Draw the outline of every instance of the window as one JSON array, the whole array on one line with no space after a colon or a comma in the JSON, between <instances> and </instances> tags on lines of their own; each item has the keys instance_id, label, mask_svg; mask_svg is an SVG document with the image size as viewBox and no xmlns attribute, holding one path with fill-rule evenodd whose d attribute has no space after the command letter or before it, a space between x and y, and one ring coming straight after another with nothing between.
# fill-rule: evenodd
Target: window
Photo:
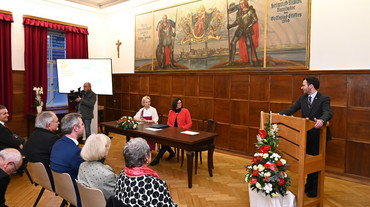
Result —
<instances>
[{"instance_id":1,"label":"window","mask_svg":"<svg viewBox=\"0 0 370 207\"><path fill-rule=\"evenodd\" d=\"M47 60L48 85L47 96L47 100L46 107L49 108L64 107L68 105L67 94L60 94L58 91L58 79L56 59L66 59L66 42L65 33L60 31L52 30L48 30L48 47L47 51L48 55Z\"/></svg>"}]
</instances>

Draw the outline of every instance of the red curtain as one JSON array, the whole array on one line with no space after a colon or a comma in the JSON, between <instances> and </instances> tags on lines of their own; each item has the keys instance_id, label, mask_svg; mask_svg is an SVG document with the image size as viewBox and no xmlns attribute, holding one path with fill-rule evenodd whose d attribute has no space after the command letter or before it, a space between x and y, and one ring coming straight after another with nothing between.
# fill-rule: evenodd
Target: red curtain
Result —
<instances>
[{"instance_id":1,"label":"red curtain","mask_svg":"<svg viewBox=\"0 0 370 207\"><path fill-rule=\"evenodd\" d=\"M26 80L26 96L25 115L36 110L32 106L35 95L34 91L32 90L34 86L42 86L44 90L42 100L46 103L47 97L47 38L48 28L66 31L66 52L67 58L88 58L88 43L87 39L88 31L86 28L82 28L43 21L29 18L24 18L23 23L25 26L25 58ZM44 110L46 106L44 103Z\"/></svg>"},{"instance_id":2,"label":"red curtain","mask_svg":"<svg viewBox=\"0 0 370 207\"><path fill-rule=\"evenodd\" d=\"M13 22L13 18L11 14L6 14L0 13L0 104L6 106L9 112L9 120L12 116L12 101L13 87L12 74L11 41L11 23Z\"/></svg>"},{"instance_id":3,"label":"red curtain","mask_svg":"<svg viewBox=\"0 0 370 207\"><path fill-rule=\"evenodd\" d=\"M48 80L47 75L47 41L48 29L44 27L40 27L29 25L25 25L25 65L26 87L25 114L26 117L28 113L36 111L35 107L32 107L33 102L35 97L35 93L32 88L42 86L44 90L44 94L42 95L42 99L44 103L44 110L46 105L47 95L47 84Z\"/></svg>"}]
</instances>

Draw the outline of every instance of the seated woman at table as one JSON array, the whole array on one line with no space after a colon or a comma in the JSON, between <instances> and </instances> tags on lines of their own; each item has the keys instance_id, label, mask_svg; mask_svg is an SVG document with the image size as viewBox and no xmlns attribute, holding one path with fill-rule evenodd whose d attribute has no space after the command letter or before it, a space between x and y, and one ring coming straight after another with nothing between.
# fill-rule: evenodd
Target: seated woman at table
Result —
<instances>
[{"instance_id":1,"label":"seated woman at table","mask_svg":"<svg viewBox=\"0 0 370 207\"><path fill-rule=\"evenodd\" d=\"M81 151L81 156L85 161L80 165L78 175L78 182L85 186L92 188L100 189L103 193L106 200L111 196L113 196L115 191L114 192L115 183L116 185L117 176L114 171L109 165L105 165L104 162L105 158L107 157L111 142L110 138L103 134L92 134L86 141Z\"/></svg>"},{"instance_id":2,"label":"seated woman at table","mask_svg":"<svg viewBox=\"0 0 370 207\"><path fill-rule=\"evenodd\" d=\"M153 107L151 105L151 98L148 96L144 96L141 101L142 106L143 106L136 114L133 119L138 122L153 123L157 123L158 121L158 115L157 110ZM148 146L149 145L151 150L155 150L155 144L157 143L152 142L148 142Z\"/></svg>"},{"instance_id":3,"label":"seated woman at table","mask_svg":"<svg viewBox=\"0 0 370 207\"><path fill-rule=\"evenodd\" d=\"M168 125L172 127L176 127L186 129L190 129L192 125L192 122L190 113L188 109L184 108L183 107L182 100L179 98L175 98L172 104L172 108L169 112L167 125ZM170 154L169 157L165 159L167 160L171 160L175 155L175 154L171 147L169 146L162 145L162 146L158 154L154 160L149 164L153 166L157 165L164 154L167 150Z\"/></svg>"},{"instance_id":4,"label":"seated woman at table","mask_svg":"<svg viewBox=\"0 0 370 207\"><path fill-rule=\"evenodd\" d=\"M124 146L123 153L126 167L120 172L115 189L115 197L127 206L177 206L172 199L166 183L165 181L161 180L156 172L146 166L151 161L151 154L150 149L146 141L141 138L133 138Z\"/></svg>"}]
</instances>

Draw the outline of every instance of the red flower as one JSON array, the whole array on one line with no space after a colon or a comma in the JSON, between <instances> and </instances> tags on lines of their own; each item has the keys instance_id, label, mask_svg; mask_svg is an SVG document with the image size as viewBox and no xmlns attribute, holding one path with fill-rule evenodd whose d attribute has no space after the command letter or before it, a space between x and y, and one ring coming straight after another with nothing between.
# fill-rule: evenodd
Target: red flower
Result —
<instances>
[{"instance_id":1,"label":"red flower","mask_svg":"<svg viewBox=\"0 0 370 207\"><path fill-rule=\"evenodd\" d=\"M284 179L280 178L279 177L279 181L276 183L280 186L284 184Z\"/></svg>"},{"instance_id":2,"label":"red flower","mask_svg":"<svg viewBox=\"0 0 370 207\"><path fill-rule=\"evenodd\" d=\"M258 161L262 161L263 159L263 158L259 156L257 159Z\"/></svg>"},{"instance_id":3,"label":"red flower","mask_svg":"<svg viewBox=\"0 0 370 207\"><path fill-rule=\"evenodd\" d=\"M265 182L270 182L266 179L269 177L265 177Z\"/></svg>"},{"instance_id":4,"label":"red flower","mask_svg":"<svg viewBox=\"0 0 370 207\"><path fill-rule=\"evenodd\" d=\"M258 170L254 170L253 173L254 176L258 176L259 173Z\"/></svg>"},{"instance_id":5,"label":"red flower","mask_svg":"<svg viewBox=\"0 0 370 207\"><path fill-rule=\"evenodd\" d=\"M270 169L274 171L278 170L277 169L276 165L277 164L274 163L270 164Z\"/></svg>"},{"instance_id":6,"label":"red flower","mask_svg":"<svg viewBox=\"0 0 370 207\"><path fill-rule=\"evenodd\" d=\"M251 184L255 184L257 182L257 178L252 178L251 180Z\"/></svg>"},{"instance_id":7,"label":"red flower","mask_svg":"<svg viewBox=\"0 0 370 207\"><path fill-rule=\"evenodd\" d=\"M116 121L120 124L121 122L121 120Z\"/></svg>"},{"instance_id":8,"label":"red flower","mask_svg":"<svg viewBox=\"0 0 370 207\"><path fill-rule=\"evenodd\" d=\"M265 153L264 147L262 146L259 147L259 152L261 153Z\"/></svg>"},{"instance_id":9,"label":"red flower","mask_svg":"<svg viewBox=\"0 0 370 207\"><path fill-rule=\"evenodd\" d=\"M257 164L257 157L254 157L252 161L253 163Z\"/></svg>"},{"instance_id":10,"label":"red flower","mask_svg":"<svg viewBox=\"0 0 370 207\"><path fill-rule=\"evenodd\" d=\"M266 131L264 130L260 130L258 131L261 138L265 138L266 136Z\"/></svg>"},{"instance_id":11,"label":"red flower","mask_svg":"<svg viewBox=\"0 0 370 207\"><path fill-rule=\"evenodd\" d=\"M278 159L277 164L278 166L282 166L284 164L279 160Z\"/></svg>"},{"instance_id":12,"label":"red flower","mask_svg":"<svg viewBox=\"0 0 370 207\"><path fill-rule=\"evenodd\" d=\"M126 120L128 119L123 119L124 122L128 121Z\"/></svg>"},{"instance_id":13,"label":"red flower","mask_svg":"<svg viewBox=\"0 0 370 207\"><path fill-rule=\"evenodd\" d=\"M270 145L266 145L265 144L264 149L266 152L271 149L271 146Z\"/></svg>"},{"instance_id":14,"label":"red flower","mask_svg":"<svg viewBox=\"0 0 370 207\"><path fill-rule=\"evenodd\" d=\"M268 169L270 168L270 164L267 163L263 166Z\"/></svg>"}]
</instances>

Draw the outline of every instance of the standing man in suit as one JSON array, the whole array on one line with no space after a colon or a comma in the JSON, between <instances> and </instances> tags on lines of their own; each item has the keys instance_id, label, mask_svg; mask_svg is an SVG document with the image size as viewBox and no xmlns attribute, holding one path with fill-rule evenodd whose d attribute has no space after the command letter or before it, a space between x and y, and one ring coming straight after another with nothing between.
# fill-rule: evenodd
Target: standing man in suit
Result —
<instances>
[{"instance_id":1,"label":"standing man in suit","mask_svg":"<svg viewBox=\"0 0 370 207\"><path fill-rule=\"evenodd\" d=\"M82 97L79 97L74 100L78 103L77 113L79 113L82 115L82 119L85 126L86 138L90 137L91 131L91 121L94 117L93 113L94 107L96 100L96 95L91 89L91 83L87 82L83 84L84 89L82 93Z\"/></svg>"},{"instance_id":2,"label":"standing man in suit","mask_svg":"<svg viewBox=\"0 0 370 207\"><path fill-rule=\"evenodd\" d=\"M320 84L319 80L315 77L308 77L303 80L301 88L304 93L292 107L283 111L279 112L279 114L284 115L291 115L300 109L302 110L302 118L308 118L316 123L313 129L309 130L307 133L307 144L306 153L310 155L319 155L319 147L320 129L328 121L332 118L333 114L330 105L330 98L327 96L318 92ZM307 178L307 182L305 186L305 191L308 197L317 197L318 172L308 174ZM327 141L331 140L331 135L328 127L327 134Z\"/></svg>"},{"instance_id":3,"label":"standing man in suit","mask_svg":"<svg viewBox=\"0 0 370 207\"><path fill-rule=\"evenodd\" d=\"M13 174L21 167L22 163L22 156L20 152L16 149L12 148L7 148L5 149L0 151L0 207L8 207L5 203L5 195L7 188L8 185L10 181L10 176Z\"/></svg>"},{"instance_id":4,"label":"standing man in suit","mask_svg":"<svg viewBox=\"0 0 370 207\"><path fill-rule=\"evenodd\" d=\"M25 146L25 150L26 158L31 162L42 162L48 174L53 188L54 188L54 184L50 168L50 156L52 148L54 144L59 138L59 137L54 131L58 130L59 123L58 118L54 112L50 111L44 111L37 115L35 123L35 130L29 138Z\"/></svg>"},{"instance_id":5,"label":"standing man in suit","mask_svg":"<svg viewBox=\"0 0 370 207\"><path fill-rule=\"evenodd\" d=\"M16 136L14 136L10 129L5 126L5 122L9 121L8 120L9 115L8 111L6 107L2 105L0 105L0 150L7 148L15 148L22 152L24 140L23 138Z\"/></svg>"},{"instance_id":6,"label":"standing man in suit","mask_svg":"<svg viewBox=\"0 0 370 207\"><path fill-rule=\"evenodd\" d=\"M78 173L80 164L85 161L80 156L81 149L79 148L77 139L82 136L84 129L84 124L81 118L81 115L77 113L71 113L64 116L61 121L61 130L64 135L62 138L55 142L52 149L50 159L50 168L54 171L60 173L67 173L70 175L75 188L77 199L78 206L81 206L79 194L76 182L75 181L77 178Z\"/></svg>"}]
</instances>

